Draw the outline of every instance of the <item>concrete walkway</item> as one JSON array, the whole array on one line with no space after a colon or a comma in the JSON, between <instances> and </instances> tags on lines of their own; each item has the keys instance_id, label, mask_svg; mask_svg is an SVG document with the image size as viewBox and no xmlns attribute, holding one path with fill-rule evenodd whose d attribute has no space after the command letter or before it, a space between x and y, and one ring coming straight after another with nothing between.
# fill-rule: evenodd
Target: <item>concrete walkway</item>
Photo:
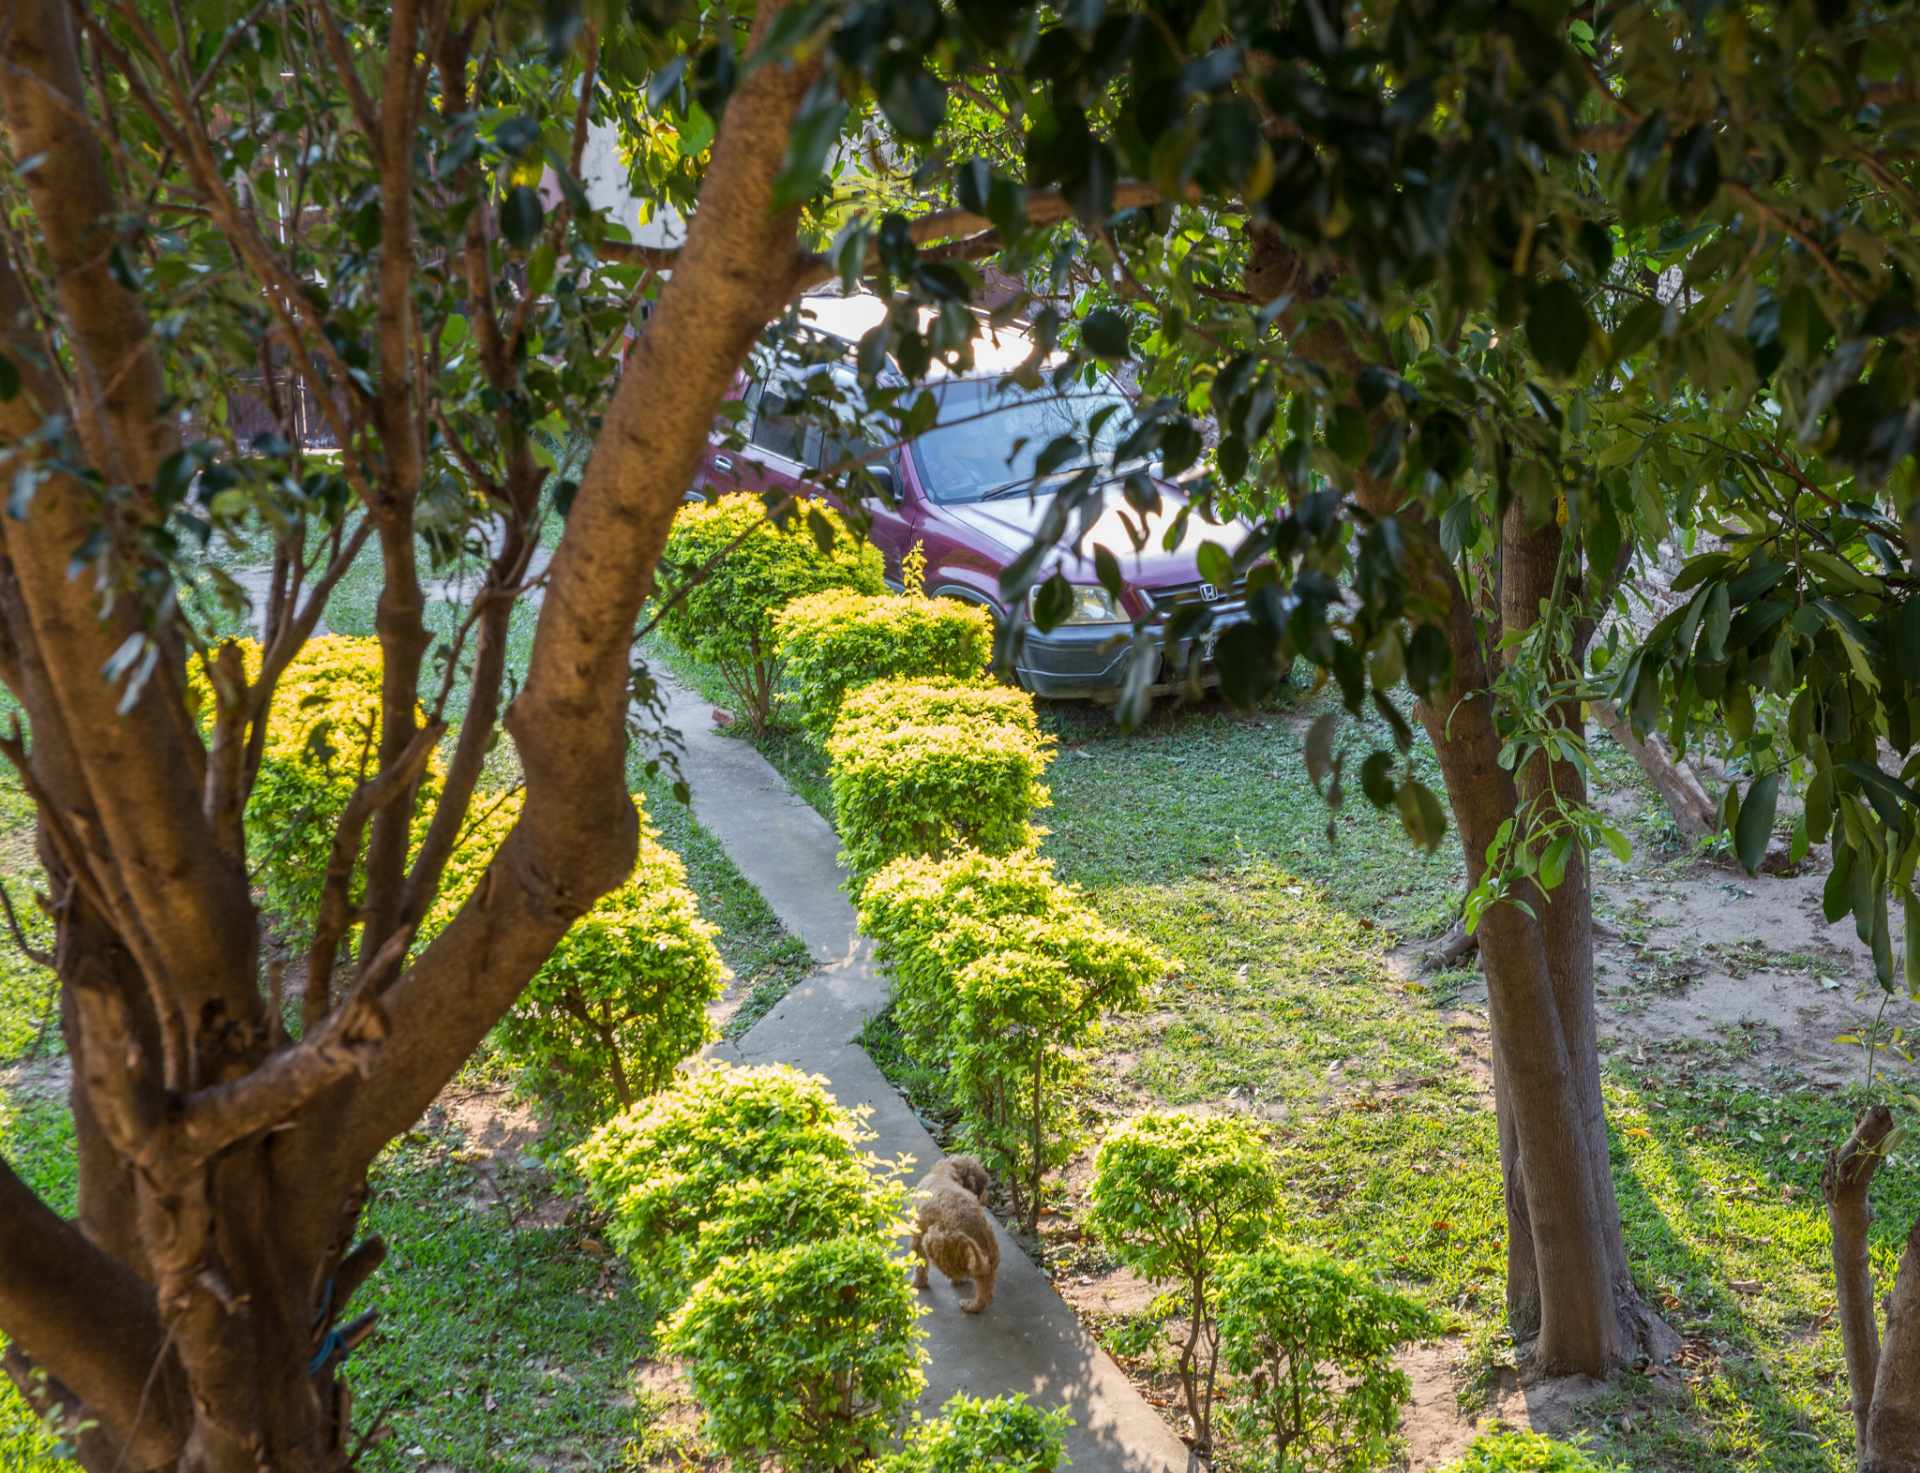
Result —
<instances>
[{"instance_id":1,"label":"concrete walkway","mask_svg":"<svg viewBox=\"0 0 1920 1473\"><path fill-rule=\"evenodd\" d=\"M783 924L807 945L821 966L740 1039L715 1051L743 1063L785 1063L826 1077L843 1106L870 1108L877 1155L914 1157L914 1179L940 1158L939 1147L855 1040L865 1020L886 1007L890 986L874 967L841 884L837 838L828 823L795 793L749 743L714 731L706 702L662 677L669 723L685 739L684 774L691 787L694 813L764 896ZM996 1224L1003 1255L994 1302L981 1316L963 1314L953 1286L936 1271L925 1295L929 1382L922 1407L930 1414L957 1391L987 1397L1020 1390L1041 1406L1065 1406L1075 1422L1067 1444L1075 1473L1181 1473L1190 1466L1188 1450L1092 1339L1043 1274Z\"/></svg>"}]
</instances>

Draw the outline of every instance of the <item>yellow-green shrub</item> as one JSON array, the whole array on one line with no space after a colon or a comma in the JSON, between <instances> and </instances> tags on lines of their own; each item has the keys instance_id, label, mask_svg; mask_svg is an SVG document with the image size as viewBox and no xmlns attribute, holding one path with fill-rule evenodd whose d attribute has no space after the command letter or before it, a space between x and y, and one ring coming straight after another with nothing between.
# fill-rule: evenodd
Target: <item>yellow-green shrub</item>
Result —
<instances>
[{"instance_id":1,"label":"yellow-green shrub","mask_svg":"<svg viewBox=\"0 0 1920 1473\"><path fill-rule=\"evenodd\" d=\"M274 690L260 768L244 814L254 878L282 934L298 942L311 933L338 823L358 783L376 770L381 718L382 651L377 639L329 635L310 639L285 668ZM430 815L440 786L438 761L430 763L416 799L414 824L418 829ZM204 675L195 667L189 680L203 723L211 723L214 705ZM248 680L258 678L262 656L257 641L238 641Z\"/></svg>"},{"instance_id":2,"label":"yellow-green shrub","mask_svg":"<svg viewBox=\"0 0 1920 1473\"><path fill-rule=\"evenodd\" d=\"M1100 1013L1130 1011L1171 964L1138 938L1101 920L1073 889L1054 877L1052 862L1028 850L996 857L965 850L945 857L905 856L889 863L869 880L860 897L859 924L876 943L876 958L893 974L895 1017L910 1055L922 1065L944 1070L949 1064L958 979L965 968L993 951L1014 948L1056 960L1067 969L1093 1009Z\"/></svg>"},{"instance_id":3,"label":"yellow-green shrub","mask_svg":"<svg viewBox=\"0 0 1920 1473\"><path fill-rule=\"evenodd\" d=\"M804 1161L865 1164L864 1142L870 1137L860 1118L835 1102L822 1078L781 1065L741 1067L719 1064L682 1077L669 1088L605 1123L569 1155L584 1179L590 1201L610 1218L610 1239L631 1263L639 1289L664 1308L678 1305L695 1282L702 1223L713 1216L726 1188L795 1168Z\"/></svg>"},{"instance_id":4,"label":"yellow-green shrub","mask_svg":"<svg viewBox=\"0 0 1920 1473\"><path fill-rule=\"evenodd\" d=\"M827 744L835 817L846 857L857 884L894 857L912 854L944 854L966 847L997 855L1030 847L1038 840L1031 815L1051 800L1041 779L1052 756L1054 740L1039 731L1030 696L1016 690L943 679L892 679L870 684L848 695Z\"/></svg>"},{"instance_id":5,"label":"yellow-green shrub","mask_svg":"<svg viewBox=\"0 0 1920 1473\"><path fill-rule=\"evenodd\" d=\"M1177 1286L1186 1333L1181 1342L1178 1369L1198 1445L1209 1448L1219 1339L1215 1283L1229 1258L1258 1248L1273 1230L1280 1184L1271 1152L1247 1122L1235 1116L1202 1116L1165 1111L1139 1115L1104 1140L1097 1153L1086 1226L1098 1241L1143 1278Z\"/></svg>"},{"instance_id":6,"label":"yellow-green shrub","mask_svg":"<svg viewBox=\"0 0 1920 1473\"><path fill-rule=\"evenodd\" d=\"M1065 1434L1072 1420L1063 1408L1044 1411L1028 1402L1021 1392L984 1400L960 1393L948 1400L937 1418L913 1427L899 1450L879 1460L879 1473L1056 1473L1065 1456Z\"/></svg>"},{"instance_id":7,"label":"yellow-green shrub","mask_svg":"<svg viewBox=\"0 0 1920 1473\"><path fill-rule=\"evenodd\" d=\"M992 616L984 607L950 598L928 598L915 594L874 596L842 588L798 598L776 613L774 623L778 652L794 690L803 726L819 742L829 735L848 692L881 679L943 677L973 682L982 676L991 660L994 635Z\"/></svg>"},{"instance_id":8,"label":"yellow-green shrub","mask_svg":"<svg viewBox=\"0 0 1920 1473\"><path fill-rule=\"evenodd\" d=\"M1367 1271L1315 1249L1270 1244L1227 1261L1218 1283L1217 1312L1223 1360L1228 1370L1246 1379L1247 1399L1229 1413L1230 1424L1254 1447L1246 1463L1259 1473L1366 1473L1391 1461L1402 1408L1411 1396L1411 1382L1394 1360L1403 1345L1438 1334L1443 1326L1423 1305L1379 1285Z\"/></svg>"},{"instance_id":9,"label":"yellow-green shrub","mask_svg":"<svg viewBox=\"0 0 1920 1473\"><path fill-rule=\"evenodd\" d=\"M868 1232L726 1257L694 1290L660 1335L660 1349L687 1362L688 1379L705 1411L708 1436L739 1466L771 1457L790 1473L849 1473L866 1468L894 1435L924 1383L918 1302L885 1234Z\"/></svg>"},{"instance_id":10,"label":"yellow-green shrub","mask_svg":"<svg viewBox=\"0 0 1920 1473\"><path fill-rule=\"evenodd\" d=\"M766 730L778 690L779 666L773 627L773 614L803 595L841 587L878 595L885 590L883 560L877 549L853 534L840 516L816 500L799 503L781 526L771 521L759 497L729 494L710 502L684 505L677 513L660 561L660 596L666 601L660 627L683 651L715 665L740 701L744 714L757 733ZM830 550L822 552L811 528L819 520L833 533Z\"/></svg>"},{"instance_id":11,"label":"yellow-green shrub","mask_svg":"<svg viewBox=\"0 0 1920 1473\"><path fill-rule=\"evenodd\" d=\"M702 918L679 856L662 846L637 797L640 849L629 881L602 897L569 929L495 1030L495 1042L521 1069L520 1080L564 1127L588 1127L669 1084L679 1064L714 1037L707 1009L723 990L727 972L713 941L718 929ZM472 892L520 813L522 794L476 794L469 822L448 862L437 897L420 929L423 943L445 926Z\"/></svg>"}]
</instances>

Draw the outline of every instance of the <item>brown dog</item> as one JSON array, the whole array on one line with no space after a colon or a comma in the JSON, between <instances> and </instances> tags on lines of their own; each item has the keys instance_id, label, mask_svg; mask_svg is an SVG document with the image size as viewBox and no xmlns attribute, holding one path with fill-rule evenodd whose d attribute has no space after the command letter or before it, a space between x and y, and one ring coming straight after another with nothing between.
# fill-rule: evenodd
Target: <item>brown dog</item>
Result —
<instances>
[{"instance_id":1,"label":"brown dog","mask_svg":"<svg viewBox=\"0 0 1920 1473\"><path fill-rule=\"evenodd\" d=\"M922 1290L929 1286L928 1264L936 1265L951 1281L972 1280L974 1298L961 1306L966 1313L979 1313L992 1301L1000 1251L984 1203L989 1183L988 1174L972 1156L958 1155L942 1160L922 1179L915 1193L918 1220L909 1245L918 1259L914 1285Z\"/></svg>"}]
</instances>

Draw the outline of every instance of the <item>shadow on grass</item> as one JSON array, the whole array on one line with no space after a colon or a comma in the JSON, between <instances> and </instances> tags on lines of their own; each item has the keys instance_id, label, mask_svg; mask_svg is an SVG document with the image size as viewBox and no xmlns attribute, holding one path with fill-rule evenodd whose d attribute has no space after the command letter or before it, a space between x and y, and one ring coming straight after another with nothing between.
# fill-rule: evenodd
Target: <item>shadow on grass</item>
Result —
<instances>
[{"instance_id":1,"label":"shadow on grass","mask_svg":"<svg viewBox=\"0 0 1920 1473\"><path fill-rule=\"evenodd\" d=\"M1860 1099L1797 1090L1760 1091L1710 1079L1662 1089L1614 1077L1609 1089L1616 1181L1630 1258L1643 1289L1687 1340L1680 1359L1690 1385L1691 1406L1643 1393L1652 1389L1631 1379L1619 1390L1603 1425L1603 1440L1637 1470L1776 1470L1780 1473L1838 1473L1853 1466L1852 1427L1839 1331L1833 1326L1829 1236L1817 1181L1824 1149L1845 1139ZM1920 1185L1911 1161L1895 1156L1879 1176L1872 1250L1882 1289L1887 1288L1905 1232L1920 1209Z\"/></svg>"}]
</instances>

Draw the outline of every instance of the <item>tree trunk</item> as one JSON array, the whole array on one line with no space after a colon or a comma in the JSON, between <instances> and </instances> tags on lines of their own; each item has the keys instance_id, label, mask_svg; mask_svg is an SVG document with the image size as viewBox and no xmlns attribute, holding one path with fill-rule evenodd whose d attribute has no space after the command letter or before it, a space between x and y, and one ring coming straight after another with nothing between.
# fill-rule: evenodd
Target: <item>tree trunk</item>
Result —
<instances>
[{"instance_id":1,"label":"tree trunk","mask_svg":"<svg viewBox=\"0 0 1920 1473\"><path fill-rule=\"evenodd\" d=\"M1610 1166L1610 1151L1598 1050L1590 868L1583 848L1575 844L1558 887L1529 897L1537 912L1551 986L1569 1061L1568 1085L1579 1115L1584 1148L1594 1163L1596 1231L1607 1252L1607 1266L1623 1345L1662 1360L1679 1346L1677 1336L1648 1309L1631 1280ZM1517 498L1506 514L1502 540L1501 628L1508 638L1532 628L1556 599L1562 608L1583 588L1579 550L1565 546L1562 530L1552 517L1532 527ZM1538 753L1516 774L1519 800L1546 799L1572 810L1586 807L1588 794L1582 769L1570 762L1553 763ZM1569 622L1563 656L1551 659L1544 673L1557 689L1576 683L1593 625ZM1560 729L1584 741L1584 721L1578 700L1561 700L1550 705L1549 716ZM1557 576L1564 560L1569 564L1565 576Z\"/></svg>"},{"instance_id":2,"label":"tree trunk","mask_svg":"<svg viewBox=\"0 0 1920 1473\"><path fill-rule=\"evenodd\" d=\"M1627 1275L1599 1093L1599 1069L1592 1007L1590 905L1582 871L1577 890L1562 897L1557 925L1532 895L1539 921L1509 902L1493 906L1480 921L1480 946L1488 984L1509 1222L1510 1307L1517 1339L1538 1325L1532 1337L1532 1366L1538 1373L1603 1375L1643 1347L1653 1332ZM1448 639L1454 663L1450 689L1418 710L1438 755L1466 859L1470 886L1479 882L1496 829L1519 809L1521 790L1498 763L1501 742L1491 712L1490 679L1467 602L1449 579ZM1509 565L1507 588L1517 580Z\"/></svg>"},{"instance_id":3,"label":"tree trunk","mask_svg":"<svg viewBox=\"0 0 1920 1473\"><path fill-rule=\"evenodd\" d=\"M1675 758L1657 732L1650 732L1644 742L1633 733L1631 725L1609 701L1594 702L1595 714L1612 739L1631 755L1662 798L1685 838L1694 842L1716 833L1720 826L1719 811L1694 772Z\"/></svg>"}]
</instances>

